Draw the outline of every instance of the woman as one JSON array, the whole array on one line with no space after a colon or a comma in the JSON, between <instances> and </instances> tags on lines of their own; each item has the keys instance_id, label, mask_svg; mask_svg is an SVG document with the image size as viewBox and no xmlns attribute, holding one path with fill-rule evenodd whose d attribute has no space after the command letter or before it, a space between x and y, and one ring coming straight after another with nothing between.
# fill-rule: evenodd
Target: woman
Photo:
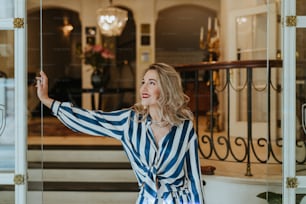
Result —
<instances>
[{"instance_id":1,"label":"woman","mask_svg":"<svg viewBox=\"0 0 306 204\"><path fill-rule=\"evenodd\" d=\"M49 98L48 93L48 80L46 75L42 71L40 77L37 77L37 90L38 96L42 103L51 109L54 115L68 127L75 131L98 136L109 136L117 139L121 141L124 149L130 161L138 182L140 190L137 203L142 204L168 203L171 204L197 204L204 203L203 196L203 191L198 154L197 136L194 130L192 121L193 117L192 112L186 107L189 99L183 92L180 77L173 67L162 63L151 64L145 71L140 90L141 102L128 109L109 112L87 110L75 107L69 102L62 103Z\"/></svg>"}]
</instances>

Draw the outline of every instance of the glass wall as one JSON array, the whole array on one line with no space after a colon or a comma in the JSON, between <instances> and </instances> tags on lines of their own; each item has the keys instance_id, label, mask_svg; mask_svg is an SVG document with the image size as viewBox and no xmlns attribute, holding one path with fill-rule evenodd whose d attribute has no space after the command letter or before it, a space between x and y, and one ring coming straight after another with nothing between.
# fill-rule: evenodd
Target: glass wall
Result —
<instances>
[{"instance_id":1,"label":"glass wall","mask_svg":"<svg viewBox=\"0 0 306 204\"><path fill-rule=\"evenodd\" d=\"M43 125L42 121L38 117L35 126L32 125L33 118L32 107L36 105L38 109L43 108L38 101L36 91L35 83L35 78L38 74L42 66L42 50L41 48L43 44L41 37L43 28L42 23L42 1L36 0L27 1L27 10L26 14L27 18L27 84L27 151L28 176L28 180L27 203L40 204L47 203L43 200L44 196L43 184L44 180L43 159L44 159L43 150ZM33 134L33 128L35 128L35 134ZM30 15L34 12L37 15ZM33 67L37 68L33 71ZM35 37L29 37L33 35Z\"/></svg>"},{"instance_id":2,"label":"glass wall","mask_svg":"<svg viewBox=\"0 0 306 204\"><path fill-rule=\"evenodd\" d=\"M24 104L26 104L25 89L26 78L25 57L26 50L25 49L25 20L24 16L25 8L25 2L21 0L18 4L13 1L1 0L0 17L0 203L17 203L21 204L26 202L26 190L27 186L26 175L26 124L26 110Z\"/></svg>"},{"instance_id":3,"label":"glass wall","mask_svg":"<svg viewBox=\"0 0 306 204\"><path fill-rule=\"evenodd\" d=\"M115 176L107 174L106 169L99 169L107 161L115 161L117 153L122 158L121 146L115 146L115 156L108 156L110 151L103 152L103 142L110 145L119 144L112 140L89 136L84 134L76 133L61 124L59 120L53 116L50 110L41 104L37 97L35 83L35 78L41 70L45 72L49 79L49 96L57 100L71 102L74 106L95 109L112 110L116 108L129 107L134 102L135 64L135 24L132 14L129 10L129 19L125 30L120 37L109 37L101 36L96 23L95 11L101 6L109 6L107 2L89 4L85 1L66 0L61 2L51 0L35 1L27 1L28 43L28 73L27 102L28 114L27 118L28 136L28 166L29 178L28 199L30 204L51 203L116 203L116 192L106 193L100 189L110 185L102 183ZM99 87L93 87L91 76L95 67L87 63L84 52L89 47L96 47L103 46L103 50L108 50L110 55L115 56L107 62L106 69L110 72L105 83ZM130 200L134 203L135 191L132 196L128 194L121 199ZM131 175L130 171L126 170L128 177ZM136 180L132 174L132 182Z\"/></svg>"},{"instance_id":4,"label":"glass wall","mask_svg":"<svg viewBox=\"0 0 306 204\"><path fill-rule=\"evenodd\" d=\"M124 1L119 1L118 5L129 11L129 20L126 28L120 37L109 37L101 36L96 23L95 11L100 7L109 6L104 2L98 2L89 4L84 0L67 0L61 2L52 0L34 1L27 1L28 40L27 101L28 165L29 172L28 187L28 199L30 204L49 203L84 203L85 198L89 197L102 203L115 198L124 197L128 203L133 203L138 191L120 193L106 194L98 190L114 176L105 176L107 171L99 168L105 164L116 161L116 155L120 155L119 162L124 162L123 167L128 163L125 157L121 157L122 151L119 141L75 133L65 127L51 114L50 110L41 105L36 95L36 89L33 85L36 77L42 69L49 76L49 93L52 98L61 101L68 101L79 107L90 109L102 109L106 111L129 107L136 101L136 77L149 61L154 61L152 52L156 51L158 59L168 59L172 64L179 60L171 57L175 49L181 62L188 63L188 56L193 57L193 63L197 56L201 63L203 51L199 46L197 40L200 28L196 31L183 33L192 36L193 41L189 42L186 36L181 39L185 47L179 47L177 43L171 41L171 56L166 48L162 47L154 48L154 38L149 36L154 28L150 25L155 25L155 14L141 25L134 22L134 16L140 18L146 10L135 7ZM272 109L268 110L268 100L261 100L267 98L268 93L265 88L268 70L263 69L254 71L254 86L259 92L253 94L254 101L252 109L255 110L252 118L255 125L253 131L256 138L252 141L255 145L262 161L255 160L253 156L251 172L255 177L245 176L245 163L238 163L239 168L232 168L233 161L225 162L218 166L215 177L208 175L203 177L206 182L207 195L213 202L217 188L219 197L233 203L242 203L251 196L254 203L265 203L266 191L270 190L276 193L281 193L281 148L277 142L282 136L277 121L280 121L280 95L275 90L272 94ZM270 6L263 1L257 1L256 5L247 5L253 13L255 7L265 11L249 15L239 8L242 14L235 21L235 31L229 30L224 32L226 25L220 24L222 39L220 44L221 54L220 60L236 60L238 55L240 60L276 59L279 45L275 44L279 37L277 19L279 5L274 0ZM84 52L87 45L102 45L113 53L116 57L107 64L110 71L106 85L97 88L93 87L92 80L93 67L84 58ZM233 96L237 102L233 106L237 117L231 133L233 146L241 146L235 137L242 133L246 142L246 109L247 93L241 92ZM121 169L123 177L115 178L116 182L137 184L130 170ZM237 43L233 52L234 58L227 58L223 47L227 40ZM184 13L184 6L177 7L176 3L166 4L156 1L159 5L158 9L170 7ZM230 10L221 15L221 7L215 10L211 10L215 18L230 17ZM166 36L173 41L179 34L168 31L159 30L159 36ZM273 86L277 87L281 83L280 72L272 72ZM226 197L233 197L227 191L240 192L242 188L250 190L230 201ZM268 115L272 111L272 141L270 141L267 124L269 120ZM226 117L225 112L227 107L222 100L220 105L223 115L219 118L225 122ZM2 77L0 82L8 83L10 76L15 75L11 70L6 70L7 78ZM246 72L240 70L238 75L242 87L246 77ZM195 10L200 11L204 6L206 10L212 9L204 0ZM121 150L113 155L104 152L104 148ZM177 21L193 23L187 17L182 17L183 21L174 17ZM143 54L138 59L136 55L136 44L138 51ZM9 33L2 33L8 40L12 40ZM218 183L225 176L230 182ZM267 156L267 151L271 155L271 148L276 158ZM83 192L90 187L93 191L87 194ZM233 1L233 5L239 7L240 1ZM141 7L141 0L134 3ZM231 39L231 32L238 34ZM0 47L0 59L4 58ZM224 99L227 95L219 95L220 99ZM10 60L5 58L5 63L9 65ZM228 175L223 175L221 170L225 170ZM4 99L0 98L0 102L5 104ZM226 76L221 74L221 81ZM6 149L10 146L2 144ZM230 167L234 172L227 171ZM93 193L98 191L101 196ZM220 190L218 185L225 188ZM207 127L205 122L202 128ZM206 18L203 23L208 23ZM142 39L137 39L138 34ZM136 69L137 62L140 66ZM202 160L205 166L206 161ZM189 43L194 45L189 47ZM245 19L248 23L244 24Z\"/></svg>"},{"instance_id":5,"label":"glass wall","mask_svg":"<svg viewBox=\"0 0 306 204\"><path fill-rule=\"evenodd\" d=\"M0 72L0 174L14 174L15 166L15 133L16 135L15 128L15 88L14 77L15 79L14 70L14 31L6 31L0 30L0 65L1 63ZM14 203L14 183L8 184L0 185L0 203L5 203L6 201L9 203Z\"/></svg>"},{"instance_id":6,"label":"glass wall","mask_svg":"<svg viewBox=\"0 0 306 204\"><path fill-rule=\"evenodd\" d=\"M300 178L305 178L306 174L306 142L305 144L306 138L306 70L305 72L306 64L306 47L304 42L306 41L306 31L305 26L302 28L298 28L296 31L296 115L297 117L296 126L296 175ZM297 189L296 194L296 202L306 203L306 199L302 199L306 196L306 188L304 183L301 188ZM297 15L305 17L306 15L306 7L302 1L298 0L296 2ZM302 181L297 181L300 183Z\"/></svg>"}]
</instances>

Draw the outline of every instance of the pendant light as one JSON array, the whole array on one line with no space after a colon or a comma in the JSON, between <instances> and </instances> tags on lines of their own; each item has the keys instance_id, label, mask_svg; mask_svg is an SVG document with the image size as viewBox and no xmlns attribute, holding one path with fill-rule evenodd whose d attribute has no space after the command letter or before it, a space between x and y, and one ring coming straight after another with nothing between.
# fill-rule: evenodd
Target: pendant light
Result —
<instances>
[{"instance_id":1,"label":"pendant light","mask_svg":"<svg viewBox=\"0 0 306 204\"><path fill-rule=\"evenodd\" d=\"M97 10L97 22L99 27L102 34L102 35L109 36L120 36L125 26L128 19L128 12L125 10L112 6L112 0L110 0L110 6L106 8L101 8Z\"/></svg>"}]
</instances>

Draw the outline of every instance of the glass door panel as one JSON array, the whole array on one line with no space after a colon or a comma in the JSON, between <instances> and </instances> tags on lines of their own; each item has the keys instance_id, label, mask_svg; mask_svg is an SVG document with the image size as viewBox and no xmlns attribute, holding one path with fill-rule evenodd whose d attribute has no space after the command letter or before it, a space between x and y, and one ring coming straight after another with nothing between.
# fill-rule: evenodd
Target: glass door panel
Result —
<instances>
[{"instance_id":1,"label":"glass door panel","mask_svg":"<svg viewBox=\"0 0 306 204\"><path fill-rule=\"evenodd\" d=\"M235 27L233 34L229 34L229 39L233 39L230 47L230 60L260 60L269 58L270 59L275 59L276 54L276 40L277 36L276 25L276 3L271 3L258 6L236 10L233 10L230 15L231 21L231 26ZM243 137L244 133L247 132L247 117L246 100L247 96L246 91L231 91L231 98L233 101L230 105L230 110L236 110L232 112L230 116L231 126L232 124L231 133L233 135ZM254 91L253 95L252 108L254 110L252 117L252 134L258 137L262 135L266 135L267 125L267 102L261 99L267 97L267 91ZM265 90L266 83L267 69L255 69L253 72L253 83L256 90ZM239 69L232 72L232 78L235 84L236 90L244 90L246 79L246 70ZM272 109L271 116L272 125L271 126L271 133L274 138L276 137L276 113L275 109ZM275 92L272 92L271 99L273 107L276 107L276 96ZM272 79L274 83L277 83L276 75L274 74Z\"/></svg>"},{"instance_id":2,"label":"glass door panel","mask_svg":"<svg viewBox=\"0 0 306 204\"><path fill-rule=\"evenodd\" d=\"M11 17L11 19L15 16L13 15L14 13L14 1L8 0L0 0L0 6L1 4L0 11L0 19L10 19Z\"/></svg>"},{"instance_id":3,"label":"glass door panel","mask_svg":"<svg viewBox=\"0 0 306 204\"><path fill-rule=\"evenodd\" d=\"M297 115L296 130L297 128L296 137L296 175L298 179L298 187L296 191L296 202L303 201L300 203L304 204L306 203L306 199L304 198L306 194L306 127L305 118L306 114L305 110L306 98L306 70L305 72L306 64L306 47L305 43L306 37L306 8L303 1L297 0L296 3L297 22L298 22L296 32L296 111Z\"/></svg>"},{"instance_id":4,"label":"glass door panel","mask_svg":"<svg viewBox=\"0 0 306 204\"><path fill-rule=\"evenodd\" d=\"M14 185L13 181L15 166L15 112L14 95L15 91L14 80L14 31L10 30L0 30L0 65L1 63L0 72L0 177L3 179L0 179L0 203L14 203Z\"/></svg>"},{"instance_id":5,"label":"glass door panel","mask_svg":"<svg viewBox=\"0 0 306 204\"><path fill-rule=\"evenodd\" d=\"M0 148L1 152L0 157L0 171L13 171L14 169L14 132L14 103L12 103L14 100L14 60L13 55L14 51L13 38L13 31L0 31L0 65L1 63L0 72L0 143L1 147Z\"/></svg>"},{"instance_id":6,"label":"glass door panel","mask_svg":"<svg viewBox=\"0 0 306 204\"><path fill-rule=\"evenodd\" d=\"M295 172L296 170L296 175L298 179L298 187L296 191L296 201L301 200L306 194L306 117L305 119L306 113L306 69L305 71L306 65L306 55L305 57L306 49L305 43L306 37L306 28L297 28L296 31L296 111L297 118L296 125L296 167ZM306 204L306 199L303 199L302 204ZM301 9L297 8L297 11ZM306 14L305 10L303 14Z\"/></svg>"},{"instance_id":7,"label":"glass door panel","mask_svg":"<svg viewBox=\"0 0 306 204\"><path fill-rule=\"evenodd\" d=\"M41 37L42 33L42 5L43 1L39 0L31 0L27 2L27 27L28 25L27 34L27 40L28 44L27 53L27 102L27 138L28 150L27 154L28 174L28 180L27 203L30 204L41 204L45 203L43 200L44 196L43 187L44 178L43 163L44 154L43 147L43 130L42 115L41 111L43 107L37 97L35 83L35 78L38 74L42 66L42 41Z\"/></svg>"},{"instance_id":8,"label":"glass door panel","mask_svg":"<svg viewBox=\"0 0 306 204\"><path fill-rule=\"evenodd\" d=\"M8 0L0 0L1 5L0 12L0 204L21 204L26 203L27 175L26 154L26 98L26 68L25 64L26 60L26 42L25 38L26 34L25 11L25 0L16 1Z\"/></svg>"}]
</instances>

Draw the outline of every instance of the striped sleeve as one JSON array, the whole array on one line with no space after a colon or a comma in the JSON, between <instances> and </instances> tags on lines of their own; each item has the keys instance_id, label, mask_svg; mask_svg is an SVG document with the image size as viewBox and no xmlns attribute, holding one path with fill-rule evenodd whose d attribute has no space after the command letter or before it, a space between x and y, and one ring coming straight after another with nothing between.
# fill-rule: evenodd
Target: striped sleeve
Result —
<instances>
[{"instance_id":1,"label":"striped sleeve","mask_svg":"<svg viewBox=\"0 0 306 204\"><path fill-rule=\"evenodd\" d=\"M191 193L192 197L193 203L201 204L204 203L203 187L200 168L198 152L198 145L197 136L193 129L193 131L189 134L191 134L191 139L189 142L188 149L186 153L186 166L188 182L188 187Z\"/></svg>"},{"instance_id":2,"label":"striped sleeve","mask_svg":"<svg viewBox=\"0 0 306 204\"><path fill-rule=\"evenodd\" d=\"M58 101L53 101L51 108L52 112L63 124L69 128L74 131L92 135L97 136L109 136L120 140L123 134L124 127L128 127L127 123L129 122L128 118L131 110L127 109L118 111L109 112L97 111L93 111L75 107L70 103L66 102L62 103Z\"/></svg>"}]
</instances>

